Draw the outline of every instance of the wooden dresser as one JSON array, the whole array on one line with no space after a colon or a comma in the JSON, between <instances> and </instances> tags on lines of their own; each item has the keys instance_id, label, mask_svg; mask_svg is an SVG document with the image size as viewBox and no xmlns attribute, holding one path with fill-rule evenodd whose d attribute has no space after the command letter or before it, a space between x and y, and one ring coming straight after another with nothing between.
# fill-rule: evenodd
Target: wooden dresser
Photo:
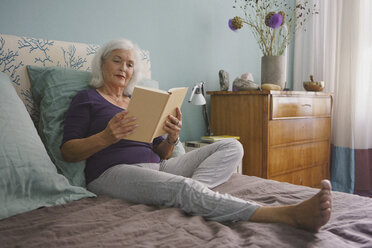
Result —
<instances>
[{"instance_id":1,"label":"wooden dresser","mask_svg":"<svg viewBox=\"0 0 372 248\"><path fill-rule=\"evenodd\" d=\"M241 91L237 92L225 91L208 92L211 97L210 105L211 111L211 128L214 135L221 135L226 134L239 136L244 148L243 167L243 174L314 187L319 187L321 179L329 178L332 97L331 93L297 91Z\"/></svg>"}]
</instances>

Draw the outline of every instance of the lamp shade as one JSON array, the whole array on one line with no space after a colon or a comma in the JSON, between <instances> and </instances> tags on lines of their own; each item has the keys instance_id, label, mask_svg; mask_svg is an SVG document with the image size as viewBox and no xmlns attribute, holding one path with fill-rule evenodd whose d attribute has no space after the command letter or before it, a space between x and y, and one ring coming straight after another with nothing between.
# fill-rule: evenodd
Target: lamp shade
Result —
<instances>
[{"instance_id":1,"label":"lamp shade","mask_svg":"<svg viewBox=\"0 0 372 248\"><path fill-rule=\"evenodd\" d=\"M205 105L206 103L206 101L204 97L201 93L196 93L196 95L195 93L192 99L191 102L193 105Z\"/></svg>"},{"instance_id":2,"label":"lamp shade","mask_svg":"<svg viewBox=\"0 0 372 248\"><path fill-rule=\"evenodd\" d=\"M204 105L206 104L206 100L204 94L204 82L199 82L201 83L196 84L193 88L190 96L189 103L191 103L194 105Z\"/></svg>"}]
</instances>

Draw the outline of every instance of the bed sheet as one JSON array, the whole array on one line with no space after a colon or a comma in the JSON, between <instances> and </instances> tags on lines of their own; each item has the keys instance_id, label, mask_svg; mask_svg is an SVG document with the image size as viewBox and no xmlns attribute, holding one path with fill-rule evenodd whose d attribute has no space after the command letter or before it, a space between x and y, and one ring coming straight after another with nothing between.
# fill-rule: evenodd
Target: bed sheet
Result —
<instances>
[{"instance_id":1,"label":"bed sheet","mask_svg":"<svg viewBox=\"0 0 372 248\"><path fill-rule=\"evenodd\" d=\"M333 211L330 221L317 233L313 233L282 224L268 223L238 222L221 224L213 221L207 221L200 217L187 215L177 208L169 208L132 204L125 201L104 196L100 196L96 198L87 198L63 205L39 209L0 221L0 241L1 247L175 247L179 248L184 247L372 247L372 199L344 193L333 192ZM294 204L315 194L317 189L253 177L234 174L228 182L214 189L222 193L229 193L240 198L252 200L268 205Z\"/></svg>"}]
</instances>

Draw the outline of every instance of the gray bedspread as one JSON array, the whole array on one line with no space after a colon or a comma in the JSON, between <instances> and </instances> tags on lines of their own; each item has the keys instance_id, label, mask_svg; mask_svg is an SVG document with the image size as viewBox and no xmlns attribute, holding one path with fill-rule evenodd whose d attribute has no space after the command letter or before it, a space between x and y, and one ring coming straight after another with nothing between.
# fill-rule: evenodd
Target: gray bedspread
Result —
<instances>
[{"instance_id":1,"label":"gray bedspread","mask_svg":"<svg viewBox=\"0 0 372 248\"><path fill-rule=\"evenodd\" d=\"M197 216L188 216L178 209L131 204L121 200L101 196L96 198L89 198L62 205L40 209L8 218L0 221L0 247L152 247L303 247L372 247L372 199L338 192L333 192L333 212L329 223L323 227L319 233L313 233L298 229L282 224L242 222L228 223L223 224L211 221L206 221L202 218ZM240 198L254 200L265 205L293 204L310 197L317 191L316 189L234 174L230 181L214 189L222 193L228 192Z\"/></svg>"}]
</instances>

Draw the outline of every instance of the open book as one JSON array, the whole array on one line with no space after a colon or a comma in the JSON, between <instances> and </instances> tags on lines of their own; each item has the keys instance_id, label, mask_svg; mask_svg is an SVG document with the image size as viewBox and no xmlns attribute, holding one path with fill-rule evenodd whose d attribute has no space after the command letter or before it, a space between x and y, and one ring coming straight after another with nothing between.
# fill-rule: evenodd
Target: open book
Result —
<instances>
[{"instance_id":1,"label":"open book","mask_svg":"<svg viewBox=\"0 0 372 248\"><path fill-rule=\"evenodd\" d=\"M165 122L170 114L176 117L176 108L179 107L180 109L188 89L187 87L173 88L167 91L140 86L135 86L128 108L128 116L136 116L136 123L139 125L133 133L125 138L125 139L149 143L156 137L166 134L165 130L163 128Z\"/></svg>"}]
</instances>

